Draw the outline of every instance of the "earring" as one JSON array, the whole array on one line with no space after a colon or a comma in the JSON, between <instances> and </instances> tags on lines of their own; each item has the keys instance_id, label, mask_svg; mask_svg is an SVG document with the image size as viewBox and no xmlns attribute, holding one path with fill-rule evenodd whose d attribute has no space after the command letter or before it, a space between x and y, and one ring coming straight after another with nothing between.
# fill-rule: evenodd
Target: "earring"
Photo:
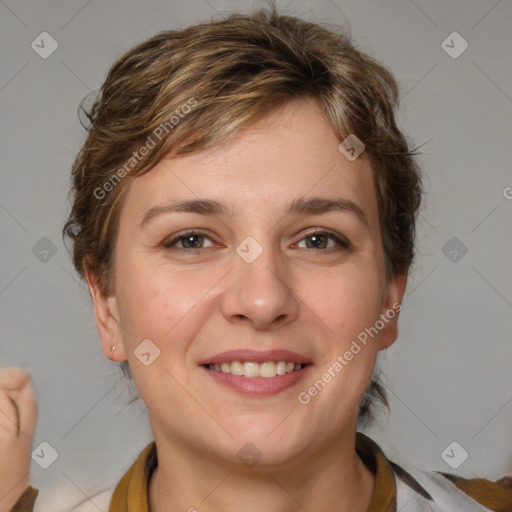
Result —
<instances>
[{"instance_id":1,"label":"earring","mask_svg":"<svg viewBox=\"0 0 512 512\"><path fill-rule=\"evenodd\" d=\"M111 356L112 356L117 347L117 343L115 346L111 348Z\"/></svg>"}]
</instances>

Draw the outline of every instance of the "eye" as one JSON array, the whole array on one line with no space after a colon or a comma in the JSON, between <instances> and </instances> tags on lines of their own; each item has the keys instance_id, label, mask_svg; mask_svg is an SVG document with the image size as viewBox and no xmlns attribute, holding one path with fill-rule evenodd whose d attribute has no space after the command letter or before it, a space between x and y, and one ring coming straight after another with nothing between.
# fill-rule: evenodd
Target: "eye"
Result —
<instances>
[{"instance_id":1,"label":"eye","mask_svg":"<svg viewBox=\"0 0 512 512\"><path fill-rule=\"evenodd\" d=\"M329 239L339 246L345 249L350 249L350 243L345 239L329 231L321 230L316 230L305 235L300 241L310 239L312 246L306 246L306 248L321 249L330 249L334 246L328 247L325 246Z\"/></svg>"},{"instance_id":2,"label":"eye","mask_svg":"<svg viewBox=\"0 0 512 512\"><path fill-rule=\"evenodd\" d=\"M207 248L200 241L205 239L212 240L204 234L197 231L191 230L183 234L176 236L170 240L166 240L163 244L163 248L170 249L177 244L182 244L182 246L175 247L175 250L179 250L184 251L191 249L198 249ZM211 247L215 244L213 244L208 247Z\"/></svg>"},{"instance_id":3,"label":"eye","mask_svg":"<svg viewBox=\"0 0 512 512\"><path fill-rule=\"evenodd\" d=\"M165 249L191 252L190 249L203 249L215 246L214 242L208 246L204 246L204 240L210 240L212 239L200 231L190 230L165 241L162 245ZM311 240L311 243L301 248L312 249L331 249L337 246L347 250L352 246L347 240L329 231L323 230L317 230L307 234L300 240L299 244L304 240ZM328 248L329 241L335 243Z\"/></svg>"}]
</instances>

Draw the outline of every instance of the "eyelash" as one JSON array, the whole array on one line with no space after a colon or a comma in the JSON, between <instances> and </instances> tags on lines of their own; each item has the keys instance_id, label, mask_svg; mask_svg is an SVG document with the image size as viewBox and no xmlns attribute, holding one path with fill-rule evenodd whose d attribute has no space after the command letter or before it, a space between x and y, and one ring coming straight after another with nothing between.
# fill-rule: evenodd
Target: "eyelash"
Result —
<instances>
[{"instance_id":1,"label":"eyelash","mask_svg":"<svg viewBox=\"0 0 512 512\"><path fill-rule=\"evenodd\" d=\"M210 239L210 237L200 231L190 230L163 243L163 247L166 249L184 252L196 252L202 249L208 249L211 247L201 248L185 248L171 247L176 243L189 237L192 235L198 235ZM351 245L349 241L343 238L338 236L332 232L325 230L318 230L307 233L301 238L299 242L308 237L321 235L325 235L336 242L341 248L346 250L351 248ZM328 251L334 248L322 249L316 249L312 248L311 250L319 251Z\"/></svg>"}]
</instances>

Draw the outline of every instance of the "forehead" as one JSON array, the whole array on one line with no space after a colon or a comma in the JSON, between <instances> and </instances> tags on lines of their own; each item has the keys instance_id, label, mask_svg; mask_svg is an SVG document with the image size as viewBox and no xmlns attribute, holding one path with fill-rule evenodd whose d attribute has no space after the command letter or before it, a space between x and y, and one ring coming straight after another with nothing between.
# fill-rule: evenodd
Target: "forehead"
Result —
<instances>
[{"instance_id":1,"label":"forehead","mask_svg":"<svg viewBox=\"0 0 512 512\"><path fill-rule=\"evenodd\" d=\"M132 181L124 204L122 218L128 216L135 222L135 217L141 220L149 208L177 199L183 200L205 198L215 199L229 204L233 214L252 216L254 221L275 214L280 214L293 198L308 197L344 198L355 203L363 210L371 225L378 224L378 214L372 167L364 153L352 162L339 149L340 140L314 100L298 100L289 103L241 131L235 138L198 153L172 158L163 158L153 169Z\"/></svg>"}]
</instances>

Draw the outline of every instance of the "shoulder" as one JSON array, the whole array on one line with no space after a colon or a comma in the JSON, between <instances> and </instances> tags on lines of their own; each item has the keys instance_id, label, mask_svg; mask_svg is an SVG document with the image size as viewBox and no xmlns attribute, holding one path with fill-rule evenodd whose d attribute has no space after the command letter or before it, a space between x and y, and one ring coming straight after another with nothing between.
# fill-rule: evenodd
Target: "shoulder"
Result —
<instances>
[{"instance_id":1,"label":"shoulder","mask_svg":"<svg viewBox=\"0 0 512 512\"><path fill-rule=\"evenodd\" d=\"M70 509L68 505L64 505L63 511L68 512L98 512L98 510L105 511L109 510L111 497L113 493L113 489L107 489L88 498L86 498ZM25 490L16 503L10 512L44 512L50 508L47 503L35 502L39 494L38 489L30 485ZM55 510L55 506L51 504L51 509Z\"/></svg>"},{"instance_id":2,"label":"shoulder","mask_svg":"<svg viewBox=\"0 0 512 512\"><path fill-rule=\"evenodd\" d=\"M68 512L93 512L106 511L111 509L111 505L115 508L121 510L126 509L129 490L132 494L134 489L144 497L147 492L149 477L152 471L157 466L156 442L152 441L143 448L132 465L115 486L107 489L84 500Z\"/></svg>"},{"instance_id":3,"label":"shoulder","mask_svg":"<svg viewBox=\"0 0 512 512\"><path fill-rule=\"evenodd\" d=\"M450 473L437 472L452 483L460 490L482 505L493 511L508 512L512 511L512 476L506 476L496 481L492 481L482 478L467 479Z\"/></svg>"},{"instance_id":4,"label":"shoulder","mask_svg":"<svg viewBox=\"0 0 512 512\"><path fill-rule=\"evenodd\" d=\"M109 510L110 502L112 494L114 489L108 489L88 498L78 504L68 511L71 512L92 512L105 511Z\"/></svg>"},{"instance_id":5,"label":"shoulder","mask_svg":"<svg viewBox=\"0 0 512 512\"><path fill-rule=\"evenodd\" d=\"M452 474L438 471L427 471L415 469L407 471L397 464L390 461L396 477L398 504L406 504L413 501L417 505L421 504L424 508L419 507L413 510L431 510L430 505L435 504L440 512L512 512L512 477L507 476L495 481L480 478L468 479Z\"/></svg>"}]
</instances>

